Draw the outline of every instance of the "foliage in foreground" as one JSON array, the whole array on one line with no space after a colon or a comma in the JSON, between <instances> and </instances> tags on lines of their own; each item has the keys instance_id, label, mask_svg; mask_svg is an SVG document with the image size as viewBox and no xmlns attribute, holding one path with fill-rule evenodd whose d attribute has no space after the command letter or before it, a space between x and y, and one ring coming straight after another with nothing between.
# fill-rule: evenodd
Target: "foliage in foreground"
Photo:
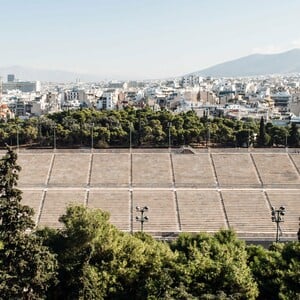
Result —
<instances>
[{"instance_id":1,"label":"foliage in foreground","mask_svg":"<svg viewBox=\"0 0 300 300\"><path fill-rule=\"evenodd\" d=\"M45 293L50 284L55 278L56 258L50 253L46 247L42 245L42 240L33 233L29 233L34 229L34 223L32 220L33 210L27 206L21 205L21 191L14 187L17 183L19 167L16 163L17 155L9 148L6 155L0 162L0 239L1 243L0 252L0 291L1 299L40 299Z\"/></svg>"},{"instance_id":2,"label":"foliage in foreground","mask_svg":"<svg viewBox=\"0 0 300 300\"><path fill-rule=\"evenodd\" d=\"M63 228L59 230L45 228L39 232L46 244L57 256L59 267L58 274L58 282L50 288L48 299L188 299L297 299L300 294L299 286L300 246L299 242L293 242L282 244L273 244L268 251L260 246L246 246L244 242L238 239L232 230L222 230L213 235L202 233L196 235L188 234L182 234L170 244L155 240L150 236L143 233L130 234L121 232L109 223L109 218L108 214L99 210L90 210L80 206L70 206L60 220L63 224Z\"/></svg>"},{"instance_id":3,"label":"foliage in foreground","mask_svg":"<svg viewBox=\"0 0 300 300\"><path fill-rule=\"evenodd\" d=\"M300 295L300 242L289 242L291 243L280 244L282 243L273 244L268 251L260 246L249 246L247 250L248 252L248 264L259 287L260 293L258 299L264 300L265 299L299 299Z\"/></svg>"},{"instance_id":4,"label":"foliage in foreground","mask_svg":"<svg viewBox=\"0 0 300 300\"><path fill-rule=\"evenodd\" d=\"M61 217L61 221L64 225L63 230L54 230L44 229L41 233L51 250L57 254L59 266L59 283L53 287L50 299L57 299L63 298L68 299L198 299L221 295L225 299L231 297L235 299L254 299L258 294L257 286L247 265L247 254L244 243L238 240L232 231L222 231L212 236L201 234L194 236L186 234L181 236L170 246L166 243L157 241L147 235L140 233L133 235L122 233L109 223L107 214L98 210L88 210L81 206L68 207L66 214Z\"/></svg>"}]
</instances>

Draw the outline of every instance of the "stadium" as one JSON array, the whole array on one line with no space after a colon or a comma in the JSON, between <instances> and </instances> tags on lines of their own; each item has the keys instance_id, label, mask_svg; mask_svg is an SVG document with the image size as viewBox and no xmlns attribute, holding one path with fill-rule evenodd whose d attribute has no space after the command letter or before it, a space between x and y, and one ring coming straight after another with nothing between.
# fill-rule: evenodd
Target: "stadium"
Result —
<instances>
[{"instance_id":1,"label":"stadium","mask_svg":"<svg viewBox=\"0 0 300 300\"><path fill-rule=\"evenodd\" d=\"M248 241L274 241L276 234L276 222L272 222L271 213L272 207L278 208L283 205L286 210L284 221L280 223L280 240L296 240L299 227L300 205L300 155L298 149L253 149L248 148L222 149L218 148L206 149L194 149L186 147L178 149L122 149L40 150L20 150L18 154L18 163L22 168L17 186L23 191L23 203L32 207L35 212L35 221L38 226L60 227L59 219L69 204L82 204L90 208L99 208L110 213L110 221L122 231L131 232L139 231L141 224L135 220L139 215L135 206L145 206L149 208L146 213L149 220L144 225L144 231L160 239L172 239L182 232L204 232L213 233L222 228L233 228L239 237Z\"/></svg>"}]
</instances>

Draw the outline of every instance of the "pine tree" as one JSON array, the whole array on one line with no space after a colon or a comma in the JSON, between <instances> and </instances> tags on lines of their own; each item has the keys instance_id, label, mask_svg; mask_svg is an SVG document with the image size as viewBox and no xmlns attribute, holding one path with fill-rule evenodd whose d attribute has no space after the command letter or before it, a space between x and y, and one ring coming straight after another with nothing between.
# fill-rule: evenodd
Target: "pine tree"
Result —
<instances>
[{"instance_id":1,"label":"pine tree","mask_svg":"<svg viewBox=\"0 0 300 300\"><path fill-rule=\"evenodd\" d=\"M0 161L0 239L1 243L0 256L0 294L2 299L39 299L43 298L49 285L54 278L56 265L55 258L42 243L41 239L35 235L33 230L35 225L32 219L34 211L29 207L21 204L22 199L20 190L16 188L18 177L18 173L21 169L17 164L17 155L11 148L7 147L7 153Z\"/></svg>"}]
</instances>

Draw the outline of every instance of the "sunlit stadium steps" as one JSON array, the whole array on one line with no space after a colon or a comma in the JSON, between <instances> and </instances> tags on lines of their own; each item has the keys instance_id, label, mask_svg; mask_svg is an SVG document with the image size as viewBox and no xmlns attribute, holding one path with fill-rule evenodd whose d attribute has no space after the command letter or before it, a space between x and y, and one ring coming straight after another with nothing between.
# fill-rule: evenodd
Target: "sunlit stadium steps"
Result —
<instances>
[{"instance_id":1,"label":"sunlit stadium steps","mask_svg":"<svg viewBox=\"0 0 300 300\"><path fill-rule=\"evenodd\" d=\"M75 154L55 154L54 160L52 168L49 179L48 186L53 187L53 186L58 187L84 187L87 185L88 181L89 170L90 154L84 154L82 153L77 155Z\"/></svg>"},{"instance_id":2,"label":"sunlit stadium steps","mask_svg":"<svg viewBox=\"0 0 300 300\"><path fill-rule=\"evenodd\" d=\"M22 204L30 207L33 208L34 212L34 216L33 218L36 224L38 223L38 221L40 213L42 207L41 207L43 200L44 195L44 191L42 190L24 190L22 194Z\"/></svg>"},{"instance_id":3,"label":"sunlit stadium steps","mask_svg":"<svg viewBox=\"0 0 300 300\"><path fill-rule=\"evenodd\" d=\"M271 211L270 206L266 197L263 191L247 190L222 190L221 194L222 196L226 213L230 227L234 229L238 234L242 235L249 234L258 235L262 234L266 235L273 236L275 232L275 226L271 219Z\"/></svg>"},{"instance_id":4,"label":"sunlit stadium steps","mask_svg":"<svg viewBox=\"0 0 300 300\"><path fill-rule=\"evenodd\" d=\"M140 230L140 224L134 220L139 214L135 212L135 204L149 206L149 222L145 224L145 231L157 237L175 236L180 232L197 232L201 231L214 232L229 225L235 228L239 236L250 239L275 239L276 224L272 223L270 205L277 207L283 204L287 208L285 222L281 224L284 238L295 240L300 215L299 200L300 183L299 179L300 155L295 152L288 153L261 149L250 150L244 149L236 153L231 149L214 149L192 153L178 153L174 151L170 154L167 149L133 149L131 155L128 149L109 149L104 151L84 152L74 150L22 151L18 154L18 164L22 166L18 187L24 192L22 202L34 208L35 212L34 220L42 226L47 225L53 227L60 226L58 219L65 211L66 206L70 203L86 204L90 207L99 207L111 213L111 222L123 231Z\"/></svg>"},{"instance_id":5,"label":"sunlit stadium steps","mask_svg":"<svg viewBox=\"0 0 300 300\"><path fill-rule=\"evenodd\" d=\"M149 217L149 222L144 224L144 232L179 232L178 216L177 212L176 201L173 191L167 190L133 190L133 231L139 231L141 224L135 220L136 216L140 217L140 213L135 211L136 206L142 207L146 206L150 209L144 214Z\"/></svg>"},{"instance_id":6,"label":"sunlit stadium steps","mask_svg":"<svg viewBox=\"0 0 300 300\"><path fill-rule=\"evenodd\" d=\"M172 187L173 183L170 156L168 153L133 153L132 156L132 187L154 187L158 188L165 187Z\"/></svg>"},{"instance_id":7,"label":"sunlit stadium steps","mask_svg":"<svg viewBox=\"0 0 300 300\"><path fill-rule=\"evenodd\" d=\"M129 231L131 230L131 200L130 193L126 190L90 190L87 201L87 207L92 208L100 208L101 210L109 212L110 216L110 222L120 229L120 230Z\"/></svg>"},{"instance_id":8,"label":"sunlit stadium steps","mask_svg":"<svg viewBox=\"0 0 300 300\"><path fill-rule=\"evenodd\" d=\"M173 164L174 174L175 183L176 187L216 187L216 180L214 176L214 172L211 164L209 160L209 154L182 154L172 154L172 160Z\"/></svg>"},{"instance_id":9,"label":"sunlit stadium steps","mask_svg":"<svg viewBox=\"0 0 300 300\"><path fill-rule=\"evenodd\" d=\"M32 154L32 153L27 154L25 153L19 153L17 163L22 169L19 174L18 187L44 187L47 185L48 177L51 167L52 160L53 158L53 154L47 153Z\"/></svg>"},{"instance_id":10,"label":"sunlit stadium steps","mask_svg":"<svg viewBox=\"0 0 300 300\"><path fill-rule=\"evenodd\" d=\"M253 153L252 156L258 172L264 187L265 188L271 187L272 188L300 188L300 177L298 172L291 160L288 154L284 153L279 154L267 153L261 154Z\"/></svg>"},{"instance_id":11,"label":"sunlit stadium steps","mask_svg":"<svg viewBox=\"0 0 300 300\"><path fill-rule=\"evenodd\" d=\"M222 228L227 228L227 225L220 197L218 191L208 190L204 191L196 190L177 190L177 195L180 219L181 227L182 232L215 232Z\"/></svg>"},{"instance_id":12,"label":"sunlit stadium steps","mask_svg":"<svg viewBox=\"0 0 300 300\"><path fill-rule=\"evenodd\" d=\"M300 155L299 153L297 154L290 154L290 157L298 172L299 175L300 173Z\"/></svg>"},{"instance_id":13,"label":"sunlit stadium steps","mask_svg":"<svg viewBox=\"0 0 300 300\"><path fill-rule=\"evenodd\" d=\"M257 188L261 187L261 183L250 156L248 153L242 154L233 153L231 154L227 154L212 154L212 157L214 164L218 181L220 187L230 188L235 187L248 187Z\"/></svg>"},{"instance_id":14,"label":"sunlit stadium steps","mask_svg":"<svg viewBox=\"0 0 300 300\"><path fill-rule=\"evenodd\" d=\"M65 213L68 205L73 204L79 204L84 205L86 197L86 191L81 189L76 190L49 190L46 192L44 200L42 204L42 209L39 222L39 225L53 227L57 228L63 226L58 222L59 217Z\"/></svg>"},{"instance_id":15,"label":"sunlit stadium steps","mask_svg":"<svg viewBox=\"0 0 300 300\"><path fill-rule=\"evenodd\" d=\"M270 201L271 205L277 209L281 206L284 206L286 210L284 218L284 222L280 223L280 226L282 230L283 236L292 236L296 238L299 229L300 219L300 195L299 190L267 190L266 192Z\"/></svg>"},{"instance_id":16,"label":"sunlit stadium steps","mask_svg":"<svg viewBox=\"0 0 300 300\"><path fill-rule=\"evenodd\" d=\"M125 153L104 153L100 154L93 154L92 161L90 184L91 187L112 187L116 186L121 187L128 186L130 183L130 155Z\"/></svg>"}]
</instances>

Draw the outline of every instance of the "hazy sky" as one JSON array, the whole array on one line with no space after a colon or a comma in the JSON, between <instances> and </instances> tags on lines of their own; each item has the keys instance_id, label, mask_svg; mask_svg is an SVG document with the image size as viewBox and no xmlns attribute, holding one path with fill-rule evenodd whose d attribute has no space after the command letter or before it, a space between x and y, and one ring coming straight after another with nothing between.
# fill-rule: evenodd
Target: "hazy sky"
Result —
<instances>
[{"instance_id":1,"label":"hazy sky","mask_svg":"<svg viewBox=\"0 0 300 300\"><path fill-rule=\"evenodd\" d=\"M84 73L98 74L107 78L139 79L172 77L199 70L218 63L255 53L272 53L300 47L300 0L122 0L0 0L0 24L1 28L0 51L0 67L18 65L39 68L66 70Z\"/></svg>"}]
</instances>

